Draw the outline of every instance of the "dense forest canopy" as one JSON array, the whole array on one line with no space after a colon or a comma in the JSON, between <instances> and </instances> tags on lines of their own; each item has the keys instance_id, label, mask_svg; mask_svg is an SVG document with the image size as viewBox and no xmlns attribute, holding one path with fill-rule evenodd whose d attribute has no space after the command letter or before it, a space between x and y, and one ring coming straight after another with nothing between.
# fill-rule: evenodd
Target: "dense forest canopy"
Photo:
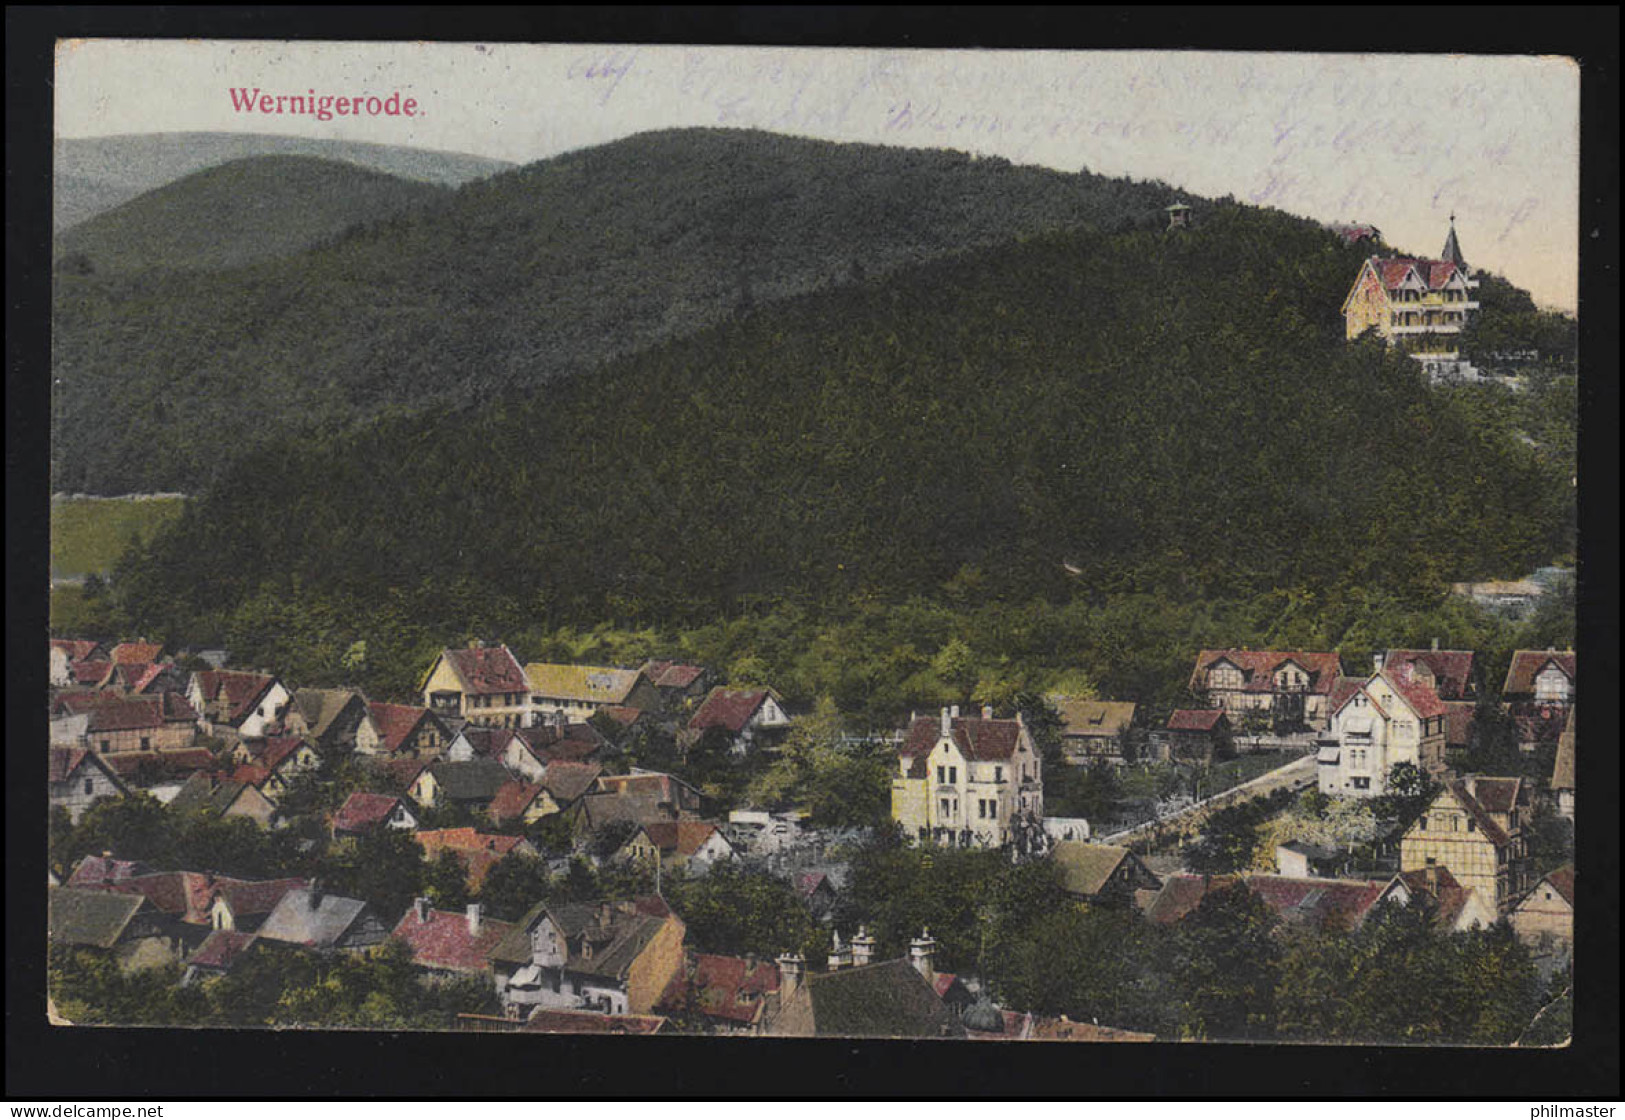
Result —
<instances>
[{"instance_id":1,"label":"dense forest canopy","mask_svg":"<svg viewBox=\"0 0 1625 1120\"><path fill-rule=\"evenodd\" d=\"M273 260L240 240L251 231L224 227L207 260L257 260L233 271L122 270L132 239L72 231L72 266L58 271L54 312L54 490L103 493L200 489L238 447L287 442L340 428L394 407L455 407L497 399L522 401L541 385L776 300L882 273L973 246L1001 244L1044 231L1158 225L1176 192L1166 185L1024 167L958 153L831 143L750 131L683 130L643 134L466 184L433 206L395 211L381 206L320 247ZM210 183L239 173L228 164L172 188L193 199ZM300 191L268 190L279 213L297 211ZM346 214L329 196L309 206L314 214ZM186 240L185 225L164 236Z\"/></svg>"},{"instance_id":2,"label":"dense forest canopy","mask_svg":"<svg viewBox=\"0 0 1625 1120\"><path fill-rule=\"evenodd\" d=\"M414 643L482 625L505 635L564 626L697 627L724 618L793 608L807 620L922 595L949 603L1106 602L1147 595L1175 603L1242 601L1272 594L1314 634L1332 633L1325 614L1379 589L1396 610L1429 611L1448 582L1524 571L1573 549L1571 465L1515 438L1512 419L1427 386L1410 361L1374 343L1345 344L1337 309L1360 253L1303 220L1224 203L1184 233L1067 231L955 257L759 309L557 385L476 408L391 414L352 432L283 441L250 452L164 536L127 561L114 580L120 617L144 631L264 649L266 642L325 649L332 664L357 640L380 665Z\"/></svg>"}]
</instances>

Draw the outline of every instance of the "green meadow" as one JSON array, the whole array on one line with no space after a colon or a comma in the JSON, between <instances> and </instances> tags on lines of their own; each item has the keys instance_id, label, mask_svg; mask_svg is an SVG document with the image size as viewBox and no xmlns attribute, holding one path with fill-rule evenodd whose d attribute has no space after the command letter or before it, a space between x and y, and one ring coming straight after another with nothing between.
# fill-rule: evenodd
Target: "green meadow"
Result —
<instances>
[{"instance_id":1,"label":"green meadow","mask_svg":"<svg viewBox=\"0 0 1625 1120\"><path fill-rule=\"evenodd\" d=\"M53 580L78 578L91 574L106 575L127 546L139 539L148 539L161 527L179 515L185 499L181 497L144 497L140 498L71 498L53 499L51 513L51 576Z\"/></svg>"}]
</instances>

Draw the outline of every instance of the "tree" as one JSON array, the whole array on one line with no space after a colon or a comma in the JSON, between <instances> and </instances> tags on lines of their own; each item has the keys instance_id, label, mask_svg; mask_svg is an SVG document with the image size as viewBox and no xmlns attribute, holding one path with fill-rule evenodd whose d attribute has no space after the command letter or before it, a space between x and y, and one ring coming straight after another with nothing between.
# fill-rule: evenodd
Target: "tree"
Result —
<instances>
[{"instance_id":1,"label":"tree","mask_svg":"<svg viewBox=\"0 0 1625 1120\"><path fill-rule=\"evenodd\" d=\"M424 892L436 908L448 910L461 910L467 905L469 894L467 868L457 854L449 850L442 850L428 866L424 876Z\"/></svg>"},{"instance_id":2,"label":"tree","mask_svg":"<svg viewBox=\"0 0 1625 1120\"><path fill-rule=\"evenodd\" d=\"M728 954L754 953L771 958L787 950L801 951L814 938L815 930L811 916L786 882L765 874L745 871L725 862L703 877L669 882L665 893L674 910L683 916L691 943L712 952Z\"/></svg>"},{"instance_id":3,"label":"tree","mask_svg":"<svg viewBox=\"0 0 1625 1120\"><path fill-rule=\"evenodd\" d=\"M550 897L556 888L542 859L509 853L488 871L480 886L479 898L493 917L503 920L516 921L536 903Z\"/></svg>"},{"instance_id":4,"label":"tree","mask_svg":"<svg viewBox=\"0 0 1625 1120\"><path fill-rule=\"evenodd\" d=\"M404 912L414 899L423 894L426 868L421 847L410 833L398 829L380 828L333 854L323 865L324 885L336 892L370 902L386 922L390 922Z\"/></svg>"},{"instance_id":5,"label":"tree","mask_svg":"<svg viewBox=\"0 0 1625 1120\"><path fill-rule=\"evenodd\" d=\"M1243 883L1207 892L1199 906L1175 927L1168 952L1167 969L1178 1004L1178 1023L1184 1037L1219 1040L1261 1039L1272 1036L1275 1024L1275 986L1280 950L1272 934L1275 916Z\"/></svg>"}]
</instances>

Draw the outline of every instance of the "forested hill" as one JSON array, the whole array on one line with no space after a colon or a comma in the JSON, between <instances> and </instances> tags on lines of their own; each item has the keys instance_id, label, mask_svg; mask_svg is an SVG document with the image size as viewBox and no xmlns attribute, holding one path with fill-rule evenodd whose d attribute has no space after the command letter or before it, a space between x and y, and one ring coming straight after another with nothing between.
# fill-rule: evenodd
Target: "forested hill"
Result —
<instances>
[{"instance_id":1,"label":"forested hill","mask_svg":"<svg viewBox=\"0 0 1625 1120\"><path fill-rule=\"evenodd\" d=\"M87 270L102 273L176 269L218 271L295 254L329 240L358 224L379 221L404 211L432 206L452 194L450 188L404 179L339 161L291 155L254 157L203 170L141 196L62 233L54 240L58 267L83 274Z\"/></svg>"},{"instance_id":2,"label":"forested hill","mask_svg":"<svg viewBox=\"0 0 1625 1120\"><path fill-rule=\"evenodd\" d=\"M1175 193L1167 186L1025 167L959 153L838 144L748 131L684 130L644 134L467 184L442 205L374 223L320 249L222 274L128 273L102 267L95 251L58 279L55 310L55 489L99 493L200 488L230 449L351 423L393 406L456 406L500 396L517 401L541 383L697 330L755 306L962 250L1060 229L1157 227Z\"/></svg>"},{"instance_id":3,"label":"forested hill","mask_svg":"<svg viewBox=\"0 0 1625 1120\"><path fill-rule=\"evenodd\" d=\"M1366 585L1431 597L1445 581L1525 569L1563 546L1571 504L1567 478L1508 435L1471 424L1453 396L1429 391L1406 358L1342 339L1336 309L1360 252L1286 215L1224 204L1186 233L1063 233L937 262L766 308L618 362L596 375L480 411L385 418L351 434L259 449L117 575L115 589L142 633L197 636L227 628L234 612L273 605L319 623L324 645L364 639L381 656L393 618L449 632L599 621L678 624L762 602L897 598L953 584L987 598L1150 590L1185 599L1298 587L1315 596Z\"/></svg>"}]
</instances>

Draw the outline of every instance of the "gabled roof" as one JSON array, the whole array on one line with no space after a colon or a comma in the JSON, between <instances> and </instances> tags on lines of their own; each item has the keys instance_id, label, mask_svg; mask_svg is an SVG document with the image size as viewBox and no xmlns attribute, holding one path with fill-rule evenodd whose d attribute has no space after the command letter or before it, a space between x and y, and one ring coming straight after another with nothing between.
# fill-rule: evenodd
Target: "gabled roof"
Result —
<instances>
[{"instance_id":1,"label":"gabled roof","mask_svg":"<svg viewBox=\"0 0 1625 1120\"><path fill-rule=\"evenodd\" d=\"M277 682L277 678L269 674L232 670L201 670L195 673L204 702L214 702L223 692L226 700L226 722L233 724L239 723L251 713L260 700Z\"/></svg>"},{"instance_id":2,"label":"gabled roof","mask_svg":"<svg viewBox=\"0 0 1625 1120\"><path fill-rule=\"evenodd\" d=\"M278 903L259 930L259 938L321 948L332 946L344 937L369 909L364 901L333 894L314 892L307 887L287 892Z\"/></svg>"},{"instance_id":3,"label":"gabled roof","mask_svg":"<svg viewBox=\"0 0 1625 1120\"><path fill-rule=\"evenodd\" d=\"M1285 921L1312 926L1317 929L1351 929L1359 925L1386 889L1388 882L1318 878L1291 878L1282 876L1250 875L1245 880L1249 890Z\"/></svg>"},{"instance_id":4,"label":"gabled roof","mask_svg":"<svg viewBox=\"0 0 1625 1120\"><path fill-rule=\"evenodd\" d=\"M149 664L157 661L162 653L162 644L140 641L118 643L110 652L109 659L116 664Z\"/></svg>"},{"instance_id":5,"label":"gabled roof","mask_svg":"<svg viewBox=\"0 0 1625 1120\"><path fill-rule=\"evenodd\" d=\"M658 688L667 689L685 689L691 686L704 675L706 670L701 666L680 663L664 660L650 660L641 669L648 680Z\"/></svg>"},{"instance_id":6,"label":"gabled roof","mask_svg":"<svg viewBox=\"0 0 1625 1120\"><path fill-rule=\"evenodd\" d=\"M1397 670L1406 665L1425 665L1435 679L1435 688L1441 700L1454 701L1462 699L1471 688L1475 656L1473 651L1451 650L1414 650L1397 649L1387 651L1384 660L1385 668Z\"/></svg>"},{"instance_id":7,"label":"gabled roof","mask_svg":"<svg viewBox=\"0 0 1625 1120\"><path fill-rule=\"evenodd\" d=\"M214 755L204 747L175 751L131 751L111 753L97 757L123 780L140 784L159 784L213 769L215 765Z\"/></svg>"},{"instance_id":8,"label":"gabled roof","mask_svg":"<svg viewBox=\"0 0 1625 1120\"><path fill-rule=\"evenodd\" d=\"M351 794L336 813L333 822L333 828L337 831L363 833L382 825L393 813L397 806L405 805L404 800L398 796L357 791ZM405 807L411 813L410 805Z\"/></svg>"},{"instance_id":9,"label":"gabled roof","mask_svg":"<svg viewBox=\"0 0 1625 1120\"><path fill-rule=\"evenodd\" d=\"M520 845L528 842L523 836L513 836L496 833L482 833L470 826L459 828L417 831L413 836L424 849L426 858L432 858L444 850L471 851L490 851L500 856L507 854Z\"/></svg>"},{"instance_id":10,"label":"gabled roof","mask_svg":"<svg viewBox=\"0 0 1625 1120\"><path fill-rule=\"evenodd\" d=\"M1225 720L1225 712L1221 709L1178 709L1171 714L1166 728L1173 731L1210 732L1216 729L1221 721Z\"/></svg>"},{"instance_id":11,"label":"gabled roof","mask_svg":"<svg viewBox=\"0 0 1625 1120\"><path fill-rule=\"evenodd\" d=\"M93 686L98 685L108 677L113 667L112 661L101 659L74 661L69 668L76 684Z\"/></svg>"},{"instance_id":12,"label":"gabled roof","mask_svg":"<svg viewBox=\"0 0 1625 1120\"><path fill-rule=\"evenodd\" d=\"M807 976L803 986L811 1006L813 1034L820 1037L920 1038L963 1037L965 1032L957 1017L935 992L932 986L907 960L899 959Z\"/></svg>"},{"instance_id":13,"label":"gabled roof","mask_svg":"<svg viewBox=\"0 0 1625 1120\"><path fill-rule=\"evenodd\" d=\"M223 898L237 919L270 913L287 893L293 890L307 888L310 881L300 878L284 878L268 880L243 880L231 878L217 878L213 887L216 896Z\"/></svg>"},{"instance_id":14,"label":"gabled roof","mask_svg":"<svg viewBox=\"0 0 1625 1120\"><path fill-rule=\"evenodd\" d=\"M545 914L566 938L569 951L565 966L566 971L620 981L625 980L629 970L671 916L669 910L658 915L636 901L619 900L612 902L588 902L553 905L538 902L491 952L491 960L509 963L527 963L531 959L530 932ZM583 952L583 939L592 946L590 957Z\"/></svg>"},{"instance_id":15,"label":"gabled roof","mask_svg":"<svg viewBox=\"0 0 1625 1120\"><path fill-rule=\"evenodd\" d=\"M515 928L512 923L481 917L478 932L473 932L466 912L430 910L427 921L420 920L415 907L409 908L397 924L391 936L412 948L414 963L421 967L454 971L483 973L488 968L490 951Z\"/></svg>"},{"instance_id":16,"label":"gabled roof","mask_svg":"<svg viewBox=\"0 0 1625 1120\"><path fill-rule=\"evenodd\" d=\"M1469 776L1464 781L1464 785L1484 808L1491 813L1510 813L1514 811L1523 792L1523 779L1514 777L1499 777Z\"/></svg>"},{"instance_id":17,"label":"gabled roof","mask_svg":"<svg viewBox=\"0 0 1625 1120\"><path fill-rule=\"evenodd\" d=\"M303 718L311 737L318 739L325 735L337 718L353 703L359 702L365 705L365 701L359 692L344 689L300 688L293 693L290 704Z\"/></svg>"},{"instance_id":18,"label":"gabled roof","mask_svg":"<svg viewBox=\"0 0 1625 1120\"><path fill-rule=\"evenodd\" d=\"M952 740L964 756L974 761L1001 761L1010 759L1019 744L1023 728L1019 721L1012 719L985 719L969 717L954 717L950 719ZM912 759L929 754L941 739L941 717L917 717L910 726L898 753Z\"/></svg>"},{"instance_id":19,"label":"gabled roof","mask_svg":"<svg viewBox=\"0 0 1625 1120\"><path fill-rule=\"evenodd\" d=\"M1432 719L1444 716L1447 710L1434 688L1411 675L1411 666L1407 665L1397 669L1384 668L1380 675L1405 701L1419 719Z\"/></svg>"},{"instance_id":20,"label":"gabled roof","mask_svg":"<svg viewBox=\"0 0 1625 1120\"><path fill-rule=\"evenodd\" d=\"M1447 747L1469 747L1476 720L1476 704L1465 701L1448 701L1444 703L1445 710L1445 741Z\"/></svg>"},{"instance_id":21,"label":"gabled roof","mask_svg":"<svg viewBox=\"0 0 1625 1120\"><path fill-rule=\"evenodd\" d=\"M648 1035L662 1033L668 1021L661 1016L605 1014L583 1011L550 1009L537 1006L523 1028L525 1032L574 1035L579 1034Z\"/></svg>"},{"instance_id":22,"label":"gabled roof","mask_svg":"<svg viewBox=\"0 0 1625 1120\"><path fill-rule=\"evenodd\" d=\"M698 797L698 791L681 779L663 772L644 771L621 775L602 774L598 780L598 786L603 792L627 798L646 797L676 803L680 788L688 790L693 796Z\"/></svg>"},{"instance_id":23,"label":"gabled roof","mask_svg":"<svg viewBox=\"0 0 1625 1120\"><path fill-rule=\"evenodd\" d=\"M86 856L74 866L66 885L72 887L85 887L126 880L137 876L151 873L150 866L139 860L119 860L104 856Z\"/></svg>"},{"instance_id":24,"label":"gabled roof","mask_svg":"<svg viewBox=\"0 0 1625 1120\"><path fill-rule=\"evenodd\" d=\"M755 1023L762 1013L765 994L779 990L779 971L772 961L710 954L690 954L685 968L675 975L657 1005L670 1013L680 1013L692 1001L702 1015L739 1025Z\"/></svg>"},{"instance_id":25,"label":"gabled roof","mask_svg":"<svg viewBox=\"0 0 1625 1120\"><path fill-rule=\"evenodd\" d=\"M599 763L582 763L562 761L555 761L548 765L541 784L560 806L576 800L592 789L604 770Z\"/></svg>"},{"instance_id":26,"label":"gabled roof","mask_svg":"<svg viewBox=\"0 0 1625 1120\"><path fill-rule=\"evenodd\" d=\"M510 650L504 646L446 649L441 654L460 681L466 694L482 695L524 693L529 691L530 683L524 670Z\"/></svg>"},{"instance_id":27,"label":"gabled roof","mask_svg":"<svg viewBox=\"0 0 1625 1120\"><path fill-rule=\"evenodd\" d=\"M1181 920L1198 907L1208 892L1232 886L1236 881L1235 876L1213 876L1179 873L1164 878L1162 888L1145 912L1147 920L1160 925L1172 924Z\"/></svg>"},{"instance_id":28,"label":"gabled roof","mask_svg":"<svg viewBox=\"0 0 1625 1120\"><path fill-rule=\"evenodd\" d=\"M91 656L103 644L95 640L51 639L49 643L51 649L58 650L65 654L71 662L79 661Z\"/></svg>"},{"instance_id":29,"label":"gabled roof","mask_svg":"<svg viewBox=\"0 0 1625 1120\"><path fill-rule=\"evenodd\" d=\"M468 724L458 732L457 737L467 742L474 756L500 758L511 738L515 737L513 731L509 729Z\"/></svg>"},{"instance_id":30,"label":"gabled roof","mask_svg":"<svg viewBox=\"0 0 1625 1120\"><path fill-rule=\"evenodd\" d=\"M693 857L713 836L721 834L715 824L701 821L680 820L676 821L653 821L644 823L640 830L662 854L682 858ZM727 844L731 851L733 845Z\"/></svg>"},{"instance_id":31,"label":"gabled roof","mask_svg":"<svg viewBox=\"0 0 1625 1120\"><path fill-rule=\"evenodd\" d=\"M1444 790L1438 797L1449 797L1473 818L1477 828L1495 847L1501 847L1509 843L1510 839L1505 832L1494 820L1486 808L1461 780L1451 780L1444 783Z\"/></svg>"},{"instance_id":32,"label":"gabled roof","mask_svg":"<svg viewBox=\"0 0 1625 1120\"><path fill-rule=\"evenodd\" d=\"M54 784L64 782L72 778L81 767L88 763L102 770L114 783L117 788L123 790L123 784L115 773L102 762L101 758L82 748L51 747L49 755L48 768L48 782Z\"/></svg>"},{"instance_id":33,"label":"gabled roof","mask_svg":"<svg viewBox=\"0 0 1625 1120\"><path fill-rule=\"evenodd\" d=\"M464 762L437 761L431 769L444 797L454 801L490 802L501 788L510 781L510 774L502 764L493 759L477 758Z\"/></svg>"},{"instance_id":34,"label":"gabled roof","mask_svg":"<svg viewBox=\"0 0 1625 1120\"><path fill-rule=\"evenodd\" d=\"M699 732L716 726L733 734L741 734L771 694L768 689L731 689L718 687L712 690L688 723L688 729Z\"/></svg>"},{"instance_id":35,"label":"gabled roof","mask_svg":"<svg viewBox=\"0 0 1625 1120\"><path fill-rule=\"evenodd\" d=\"M1087 896L1093 896L1099 893L1114 872L1127 860L1136 858L1127 848L1074 841L1057 841L1052 852L1063 889L1069 893Z\"/></svg>"},{"instance_id":36,"label":"gabled roof","mask_svg":"<svg viewBox=\"0 0 1625 1120\"><path fill-rule=\"evenodd\" d=\"M1575 871L1573 867L1564 867L1545 875L1541 881L1550 884L1571 906L1575 904L1576 899L1574 886L1575 882Z\"/></svg>"},{"instance_id":37,"label":"gabled roof","mask_svg":"<svg viewBox=\"0 0 1625 1120\"><path fill-rule=\"evenodd\" d=\"M1409 895L1431 898L1436 908L1435 923L1443 929L1452 929L1473 895L1472 890L1461 885L1445 866L1431 866L1397 874L1384 891L1385 895L1392 890L1394 882L1402 884Z\"/></svg>"},{"instance_id":38,"label":"gabled roof","mask_svg":"<svg viewBox=\"0 0 1625 1120\"><path fill-rule=\"evenodd\" d=\"M1064 735L1091 735L1112 736L1127 730L1133 721L1136 705L1131 702L1080 699L1057 695L1049 698L1062 719Z\"/></svg>"},{"instance_id":39,"label":"gabled roof","mask_svg":"<svg viewBox=\"0 0 1625 1120\"><path fill-rule=\"evenodd\" d=\"M1533 694L1535 677L1550 663L1556 665L1572 682L1576 680L1577 656L1573 651L1549 651L1519 650L1514 652L1502 690L1503 698Z\"/></svg>"},{"instance_id":40,"label":"gabled roof","mask_svg":"<svg viewBox=\"0 0 1625 1120\"><path fill-rule=\"evenodd\" d=\"M797 872L792 881L793 889L798 896L805 900L813 897L821 889L834 893L834 889L828 877L824 872L813 871Z\"/></svg>"},{"instance_id":41,"label":"gabled roof","mask_svg":"<svg viewBox=\"0 0 1625 1120\"><path fill-rule=\"evenodd\" d=\"M379 734L381 748L387 753L393 753L401 748L410 736L425 722L431 722L444 729L430 709L425 707L378 702L372 702L369 706L369 713Z\"/></svg>"},{"instance_id":42,"label":"gabled roof","mask_svg":"<svg viewBox=\"0 0 1625 1120\"><path fill-rule=\"evenodd\" d=\"M212 931L186 961L188 966L224 972L229 970L242 953L256 938L256 934L233 930L220 929Z\"/></svg>"},{"instance_id":43,"label":"gabled roof","mask_svg":"<svg viewBox=\"0 0 1625 1120\"><path fill-rule=\"evenodd\" d=\"M540 783L527 783L514 779L507 782L497 790L490 803L487 811L493 820L499 824L521 817L544 788Z\"/></svg>"},{"instance_id":44,"label":"gabled roof","mask_svg":"<svg viewBox=\"0 0 1625 1120\"><path fill-rule=\"evenodd\" d=\"M531 663L524 668L532 692L544 698L603 704L623 704L642 677L641 671L607 667L542 663Z\"/></svg>"},{"instance_id":45,"label":"gabled roof","mask_svg":"<svg viewBox=\"0 0 1625 1120\"><path fill-rule=\"evenodd\" d=\"M1289 661L1303 669L1309 678L1308 692L1320 694L1330 694L1341 672L1339 655L1335 652L1224 650L1201 650L1188 686L1195 692L1205 688L1205 672L1219 661L1228 661L1243 673L1243 690L1251 692L1274 692L1273 674Z\"/></svg>"},{"instance_id":46,"label":"gabled roof","mask_svg":"<svg viewBox=\"0 0 1625 1120\"><path fill-rule=\"evenodd\" d=\"M160 697L134 696L130 697L110 697L89 707L87 733L160 729L165 725L164 705Z\"/></svg>"},{"instance_id":47,"label":"gabled roof","mask_svg":"<svg viewBox=\"0 0 1625 1120\"><path fill-rule=\"evenodd\" d=\"M251 746L250 751L256 765L264 768L268 773L274 771L285 762L296 755L301 747L309 745L306 740L297 736L278 736L265 739L256 749Z\"/></svg>"},{"instance_id":48,"label":"gabled roof","mask_svg":"<svg viewBox=\"0 0 1625 1120\"><path fill-rule=\"evenodd\" d=\"M247 782L228 778L224 779L203 771L194 772L169 804L169 809L174 813L205 811L217 815L225 814L246 789L253 788Z\"/></svg>"},{"instance_id":49,"label":"gabled roof","mask_svg":"<svg viewBox=\"0 0 1625 1120\"><path fill-rule=\"evenodd\" d=\"M134 917L148 902L143 896L107 891L61 887L51 889L48 896L49 934L51 942L67 945L84 945L100 948L111 948L118 942Z\"/></svg>"}]
</instances>

